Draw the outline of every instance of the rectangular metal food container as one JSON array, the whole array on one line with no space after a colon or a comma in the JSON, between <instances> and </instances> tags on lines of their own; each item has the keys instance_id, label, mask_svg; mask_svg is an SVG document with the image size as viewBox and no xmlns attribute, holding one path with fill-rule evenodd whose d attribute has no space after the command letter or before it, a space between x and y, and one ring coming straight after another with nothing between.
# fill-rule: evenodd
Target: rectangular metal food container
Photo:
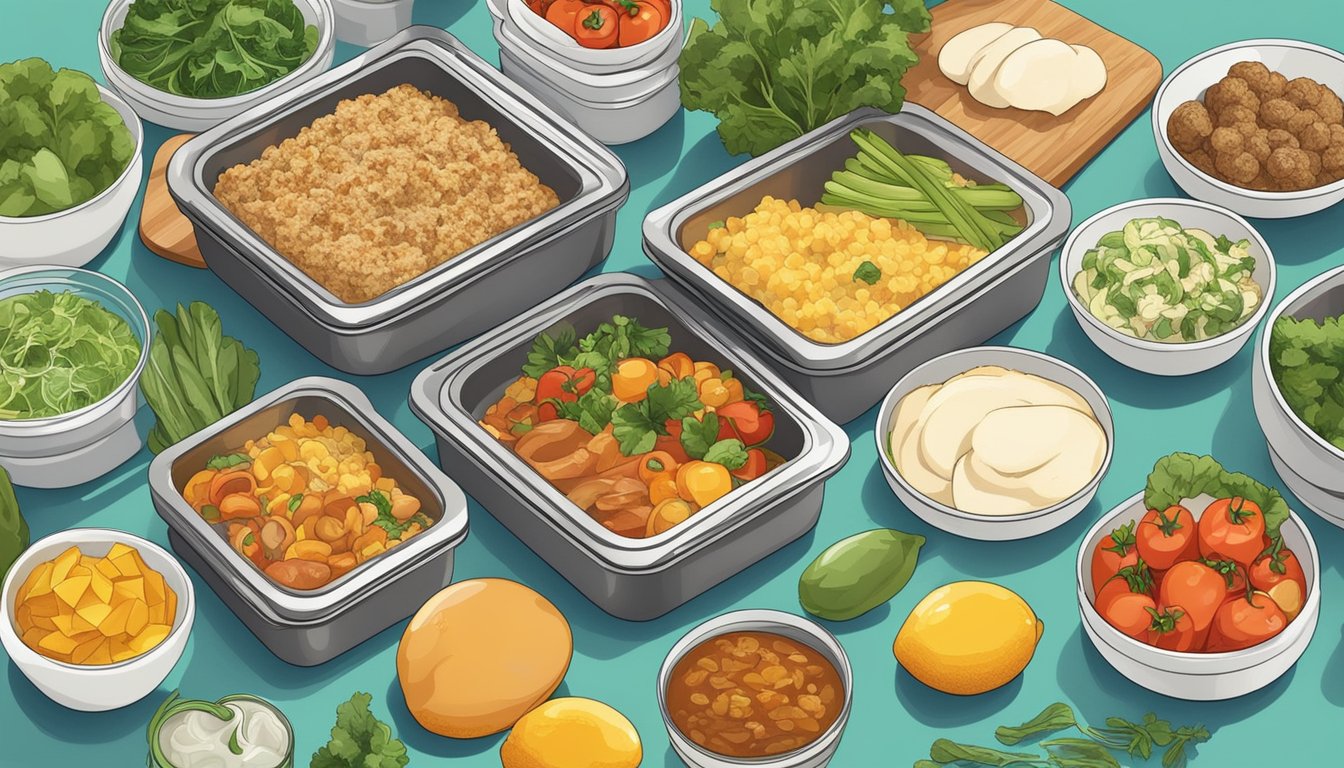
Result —
<instances>
[{"instance_id":1,"label":"rectangular metal food container","mask_svg":"<svg viewBox=\"0 0 1344 768\"><path fill-rule=\"evenodd\" d=\"M206 429L162 451L149 466L149 482L155 510L168 525L171 548L200 575L263 644L284 661L301 666L321 665L417 611L423 602L452 581L454 550L467 537L467 513L464 493L373 408L372 403L354 385L323 377L306 377L278 388ZM382 555L372 558L323 588L305 591L281 587L229 546L223 531L206 522L186 501L180 489L213 456L237 452L248 440L258 440L296 413L309 420L319 414L364 440L386 477L394 478L399 486L422 501L422 512L434 522L426 530Z\"/></svg>"},{"instance_id":2,"label":"rectangular metal food container","mask_svg":"<svg viewBox=\"0 0 1344 768\"><path fill-rule=\"evenodd\" d=\"M1064 238L1072 219L1068 197L1035 175L927 109L909 103L896 115L869 108L857 110L741 166L647 215L643 225L644 251L658 267L697 297L794 386L829 417L840 423L852 421L881 399L898 378L922 362L949 351L981 343L1029 313L1043 296L1051 254ZM1024 230L1002 247L875 328L846 343L826 344L807 338L689 255L689 248L707 232L709 223L747 215L766 195L814 206L820 199L825 181L858 151L848 136L856 127L872 130L902 152L944 158L954 171L974 180L1006 183L1023 198Z\"/></svg>"},{"instance_id":3,"label":"rectangular metal food container","mask_svg":"<svg viewBox=\"0 0 1344 768\"><path fill-rule=\"evenodd\" d=\"M422 372L411 385L410 408L435 433L441 465L449 466L470 495L600 608L621 619L646 620L660 616L739 572L813 528L819 516L825 481L847 461L850 450L847 436L731 338L702 319L704 312L667 280L653 282L628 274L605 274L587 280L519 318L467 344ZM776 430L770 447L789 460L763 477L746 484L665 533L645 539L625 538L601 526L476 422L518 376L536 335L570 326L582 336L615 314L631 316L647 327L669 327L673 349L729 369L750 388L765 395L776 415Z\"/></svg>"},{"instance_id":4,"label":"rectangular metal food container","mask_svg":"<svg viewBox=\"0 0 1344 768\"><path fill-rule=\"evenodd\" d=\"M548 108L441 29L420 26L407 29L361 55L192 139L174 154L167 175L171 195L193 225L204 260L212 271L310 352L332 366L358 375L391 371L464 340L555 293L605 258L613 242L616 211L630 194L624 166L614 154ZM294 136L318 118L333 113L339 101L376 93L407 83L454 102L464 119L488 122L517 155L522 165L555 190L561 201L555 209L504 232L372 300L359 304L346 304L298 268L229 211L214 197L213 188L223 170L258 159L264 150Z\"/></svg>"}]
</instances>

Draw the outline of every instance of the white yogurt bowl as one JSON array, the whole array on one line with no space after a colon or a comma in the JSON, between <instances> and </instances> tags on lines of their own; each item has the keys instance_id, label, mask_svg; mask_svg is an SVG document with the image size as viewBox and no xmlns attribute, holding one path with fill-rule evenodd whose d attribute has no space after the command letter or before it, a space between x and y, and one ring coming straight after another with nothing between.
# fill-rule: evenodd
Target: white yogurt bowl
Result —
<instances>
[{"instance_id":1,"label":"white yogurt bowl","mask_svg":"<svg viewBox=\"0 0 1344 768\"><path fill-rule=\"evenodd\" d=\"M369 47L383 41L405 28L411 25L414 0L332 0L335 19L335 35L338 40L360 46Z\"/></svg>"},{"instance_id":2,"label":"white yogurt bowl","mask_svg":"<svg viewBox=\"0 0 1344 768\"><path fill-rule=\"evenodd\" d=\"M131 134L135 149L125 169L109 187L85 202L61 211L34 217L0 217L0 270L36 264L76 267L85 265L100 253L120 230L137 195L143 176L142 152L144 137L143 125L131 106L110 89L99 85L98 90L104 101L118 112Z\"/></svg>"},{"instance_id":3,"label":"white yogurt bowl","mask_svg":"<svg viewBox=\"0 0 1344 768\"><path fill-rule=\"evenodd\" d=\"M1081 371L1062 361L1039 352L1007 347L977 347L948 353L920 365L898 381L880 405L874 432L880 466L889 486L904 505L925 522L937 528L970 539L993 541L1017 540L1039 535L1064 524L1079 514L1091 502L1113 459L1115 434L1113 420L1107 399L1099 387ZM902 399L912 391L925 385L939 384L978 366L997 366L1039 376L1068 388L1086 400L1106 436L1107 444L1105 457L1093 478L1069 498L1041 510L1013 515L986 515L969 513L943 504L926 496L909 483L898 471L890 454L889 447L895 409Z\"/></svg>"},{"instance_id":4,"label":"white yogurt bowl","mask_svg":"<svg viewBox=\"0 0 1344 768\"><path fill-rule=\"evenodd\" d=\"M13 564L3 583L4 620L0 624L0 641L13 662L29 681L50 699L70 709L92 712L111 710L130 705L152 692L169 674L184 652L194 619L195 603L192 584L182 566L161 547L142 538L116 530L95 528L76 528L53 534L33 543ZM157 646L138 656L115 664L94 666L78 665L53 660L34 651L22 642L14 627L17 592L30 573L41 563L52 559L71 546L78 546L84 555L104 556L116 542L137 549L146 565L162 574L166 584L178 595L172 631Z\"/></svg>"},{"instance_id":5,"label":"white yogurt bowl","mask_svg":"<svg viewBox=\"0 0 1344 768\"><path fill-rule=\"evenodd\" d=\"M1172 114L1183 102L1201 99L1206 89L1225 77L1230 66L1241 61L1259 61L1288 78L1307 77L1325 84L1344 97L1344 53L1302 41L1282 39L1254 39L1223 45L1200 54L1182 64L1167 77L1157 92L1151 114L1155 143L1164 167L1177 185L1192 197L1227 208L1244 216L1263 218L1289 218L1318 212L1344 200L1344 179L1316 188L1290 192L1269 192L1246 189L1210 176L1197 168L1183 157L1170 142L1165 129Z\"/></svg>"},{"instance_id":6,"label":"white yogurt bowl","mask_svg":"<svg viewBox=\"0 0 1344 768\"><path fill-rule=\"evenodd\" d=\"M111 0L105 12L98 35L98 49L101 66L108 83L130 103L136 113L144 119L156 124L182 131L201 132L272 97L286 92L325 71L331 66L335 51L335 24L332 0L293 0L307 22L317 28L319 37L316 49L308 59L291 73L263 87L237 96L215 99L190 98L165 92L144 83L122 70L112 57L109 44L111 34L122 27L133 0Z\"/></svg>"},{"instance_id":7,"label":"white yogurt bowl","mask_svg":"<svg viewBox=\"0 0 1344 768\"><path fill-rule=\"evenodd\" d=\"M1098 543L1117 527L1140 520L1147 510L1141 491L1101 518L1084 537L1076 563L1077 596L1084 632L1101 656L1119 673L1143 688L1174 698L1195 701L1210 701L1236 698L1268 686L1288 671L1302 655L1315 632L1320 610L1320 556L1308 530L1294 513L1281 525L1281 533L1285 546L1297 556L1307 581L1307 593L1302 612L1278 635L1249 649L1220 653L1175 652L1154 647L1119 632L1100 616L1092 602L1095 593L1091 578L1091 556ZM1214 500L1208 495L1184 501L1192 511L1202 510Z\"/></svg>"},{"instance_id":8,"label":"white yogurt bowl","mask_svg":"<svg viewBox=\"0 0 1344 768\"><path fill-rule=\"evenodd\" d=\"M1177 198L1153 198L1122 203L1099 212L1077 226L1063 245L1059 262L1061 284L1073 315L1084 332L1099 349L1121 364L1144 373L1165 376L1185 376L1214 368L1233 358L1249 341L1262 318L1267 314L1276 286L1276 265L1267 241L1244 219L1235 213L1207 203ZM1261 304L1242 324L1219 336L1195 342L1161 342L1133 337L1110 327L1094 316L1073 291L1073 279L1081 269L1084 255L1107 233L1120 230L1132 219L1162 217L1176 221L1184 228L1202 229L1216 236L1223 235L1234 241L1246 239L1250 242L1249 254L1257 261L1251 278L1262 288Z\"/></svg>"}]
</instances>

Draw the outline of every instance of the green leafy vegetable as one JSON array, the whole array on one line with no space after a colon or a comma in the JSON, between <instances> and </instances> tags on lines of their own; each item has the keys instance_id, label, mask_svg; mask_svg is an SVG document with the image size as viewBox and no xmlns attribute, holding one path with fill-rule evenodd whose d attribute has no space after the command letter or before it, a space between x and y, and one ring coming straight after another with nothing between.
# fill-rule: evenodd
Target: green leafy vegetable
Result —
<instances>
[{"instance_id":1,"label":"green leafy vegetable","mask_svg":"<svg viewBox=\"0 0 1344 768\"><path fill-rule=\"evenodd\" d=\"M574 328L566 326L557 330L554 336L543 332L534 339L532 347L528 354L528 362L521 368L524 374L537 379L548 371L565 364L564 360L570 358L577 353L577 336Z\"/></svg>"},{"instance_id":2,"label":"green leafy vegetable","mask_svg":"<svg viewBox=\"0 0 1344 768\"><path fill-rule=\"evenodd\" d=\"M256 353L234 338L223 335L221 321L216 311L205 302L193 302L188 309L178 304L176 316L161 309L154 315L158 331L151 345L148 364L140 380L140 389L158 419L148 438L149 449L156 453L215 422L252 401L260 374L259 361Z\"/></svg>"},{"instance_id":3,"label":"green leafy vegetable","mask_svg":"<svg viewBox=\"0 0 1344 768\"><path fill-rule=\"evenodd\" d=\"M697 17L692 23L680 58L682 103L687 109L713 112L719 119L718 132L728 152L760 155L859 107L872 106L894 113L899 111L906 95L900 79L917 60L907 35L928 30L930 17L922 2L915 0L712 0L711 7L720 17L713 27Z\"/></svg>"},{"instance_id":4,"label":"green leafy vegetable","mask_svg":"<svg viewBox=\"0 0 1344 768\"><path fill-rule=\"evenodd\" d=\"M694 378L673 379L665 385L655 385L650 387L646 398L640 402L623 405L612 416L613 434L623 455L632 456L651 451L658 436L669 434L666 424L668 420L680 421L704 406L699 400Z\"/></svg>"},{"instance_id":5,"label":"green leafy vegetable","mask_svg":"<svg viewBox=\"0 0 1344 768\"><path fill-rule=\"evenodd\" d=\"M1263 512L1267 535L1277 542L1281 525L1289 516L1289 507L1279 492L1242 473L1226 471L1215 458L1178 452L1158 460L1148 477L1144 498L1147 508L1161 510L1187 499L1207 494L1216 498L1240 497L1256 503Z\"/></svg>"},{"instance_id":6,"label":"green leafy vegetable","mask_svg":"<svg viewBox=\"0 0 1344 768\"><path fill-rule=\"evenodd\" d=\"M620 403L612 396L596 389L591 389L574 401L554 401L560 418L576 420L584 430L594 435L603 431L612 421L614 412Z\"/></svg>"},{"instance_id":7,"label":"green leafy vegetable","mask_svg":"<svg viewBox=\"0 0 1344 768\"><path fill-rule=\"evenodd\" d=\"M140 360L141 344L126 321L97 302L68 291L57 293L41 290L0 299L0 419L13 420L48 418L90 406L111 394L129 378Z\"/></svg>"},{"instance_id":8,"label":"green leafy vegetable","mask_svg":"<svg viewBox=\"0 0 1344 768\"><path fill-rule=\"evenodd\" d=\"M217 455L208 460L206 464L207 469L219 471L230 469L251 463L251 459L248 455L239 453L224 455Z\"/></svg>"},{"instance_id":9,"label":"green leafy vegetable","mask_svg":"<svg viewBox=\"0 0 1344 768\"><path fill-rule=\"evenodd\" d=\"M368 494L357 497L355 502L372 504L377 509L377 516L372 524L381 528L386 532L389 539L400 540L413 523L417 523L423 528L428 528L432 522L423 513L418 513L403 521L398 521L392 514L392 503L386 494L378 490L371 490Z\"/></svg>"},{"instance_id":10,"label":"green leafy vegetable","mask_svg":"<svg viewBox=\"0 0 1344 768\"><path fill-rule=\"evenodd\" d=\"M37 57L0 65L0 217L29 217L50 214L84 203L110 187L125 171L135 153L135 140L118 111L104 101L94 81L85 73L69 69L53 70L49 64Z\"/></svg>"},{"instance_id":11,"label":"green leafy vegetable","mask_svg":"<svg viewBox=\"0 0 1344 768\"><path fill-rule=\"evenodd\" d=\"M8 473L4 468L0 466L0 582L2 582L11 565L29 545L31 541L29 526L22 514Z\"/></svg>"},{"instance_id":12,"label":"green leafy vegetable","mask_svg":"<svg viewBox=\"0 0 1344 768\"><path fill-rule=\"evenodd\" d=\"M1271 374L1284 399L1295 414L1312 430L1324 440L1344 451L1344 318L1332 317L1319 322L1309 318L1298 319L1282 315L1272 326L1269 342L1269 361Z\"/></svg>"},{"instance_id":13,"label":"green leafy vegetable","mask_svg":"<svg viewBox=\"0 0 1344 768\"><path fill-rule=\"evenodd\" d=\"M870 261L865 261L853 272L853 279L856 281L862 281L870 285L876 284L882 275L881 270L874 264Z\"/></svg>"},{"instance_id":14,"label":"green leafy vegetable","mask_svg":"<svg viewBox=\"0 0 1344 768\"><path fill-rule=\"evenodd\" d=\"M615 314L610 322L600 324L595 331L580 340L572 328L565 326L558 328L554 335L543 333L537 336L528 354L528 362L522 369L525 375L537 378L555 367L567 365L577 368L591 368L597 375L599 389L608 389L610 375L620 360L631 357L660 358L667 354L671 341L667 328L648 328L639 324L634 318Z\"/></svg>"},{"instance_id":15,"label":"green leafy vegetable","mask_svg":"<svg viewBox=\"0 0 1344 768\"><path fill-rule=\"evenodd\" d=\"M393 736L391 728L372 714L369 708L372 697L369 693L357 692L348 701L338 705L336 722L331 731L331 740L311 757L310 768L403 768L410 762L404 744Z\"/></svg>"},{"instance_id":16,"label":"green leafy vegetable","mask_svg":"<svg viewBox=\"0 0 1344 768\"><path fill-rule=\"evenodd\" d=\"M731 471L739 469L747 463L748 457L745 446L740 440L733 438L716 441L703 455L703 460L709 462L722 465Z\"/></svg>"},{"instance_id":17,"label":"green leafy vegetable","mask_svg":"<svg viewBox=\"0 0 1344 768\"><path fill-rule=\"evenodd\" d=\"M320 35L316 27L306 23L294 0L136 0L129 7L123 26L112 33L108 42L112 58L127 74L161 91L191 98L214 99L235 96L259 89L295 71L315 53Z\"/></svg>"},{"instance_id":18,"label":"green leafy vegetable","mask_svg":"<svg viewBox=\"0 0 1344 768\"><path fill-rule=\"evenodd\" d=\"M682 429L680 440L682 447L691 458L702 459L710 449L717 442L720 429L720 422L716 413L708 412L701 419L694 416L687 416L682 419Z\"/></svg>"}]
</instances>

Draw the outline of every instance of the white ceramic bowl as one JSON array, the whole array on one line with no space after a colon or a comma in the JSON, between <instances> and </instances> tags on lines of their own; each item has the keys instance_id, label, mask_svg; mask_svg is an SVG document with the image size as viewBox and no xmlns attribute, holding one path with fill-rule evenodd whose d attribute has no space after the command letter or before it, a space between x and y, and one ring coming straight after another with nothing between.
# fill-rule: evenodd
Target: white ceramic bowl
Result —
<instances>
[{"instance_id":1,"label":"white ceramic bowl","mask_svg":"<svg viewBox=\"0 0 1344 768\"><path fill-rule=\"evenodd\" d=\"M152 692L164 680L183 654L193 624L196 605L192 584L182 566L161 547L134 535L110 529L77 528L53 534L33 543L13 564L3 583L4 622L0 622L0 641L19 670L43 693L58 704L76 710L94 712L115 709L132 704ZM36 566L55 557L71 546L79 545L82 553L93 556L105 555L116 542L136 548L147 566L161 573L166 584L177 593L177 608L172 631L161 643L140 656L116 664L96 666L73 665L47 658L27 647L18 636L14 627L16 594L24 581Z\"/></svg>"},{"instance_id":2,"label":"white ceramic bowl","mask_svg":"<svg viewBox=\"0 0 1344 768\"><path fill-rule=\"evenodd\" d=\"M123 25L132 0L112 0L105 11L98 36L99 59L106 79L111 86L126 99L142 118L156 124L182 131L201 132L270 98L285 92L325 71L331 66L335 51L335 24L332 0L293 0L307 21L318 29L319 39L314 53L293 72L263 87L241 95L217 99L195 99L164 92L142 82L124 71L112 58L109 45L110 35Z\"/></svg>"},{"instance_id":3,"label":"white ceramic bowl","mask_svg":"<svg viewBox=\"0 0 1344 768\"><path fill-rule=\"evenodd\" d=\"M1344 496L1344 451L1328 442L1317 434L1291 410L1271 374L1269 342L1273 326L1282 317L1319 320L1344 316L1344 267L1338 267L1314 278L1297 289L1275 307L1259 336L1253 365L1252 390L1255 413L1273 453L1292 469L1294 475L1327 495ZM1307 491L1297 495L1314 495ZM1344 517L1344 508L1337 513ZM1339 525L1344 521L1331 520Z\"/></svg>"},{"instance_id":4,"label":"white ceramic bowl","mask_svg":"<svg viewBox=\"0 0 1344 768\"><path fill-rule=\"evenodd\" d=\"M100 401L75 411L46 418L0 421L0 464L10 472L13 483L27 487L56 488L81 484L101 476L133 456L142 444L134 422L137 406L138 380L148 361L151 336L148 317L139 301L124 285L100 273L75 268L35 266L0 272L0 299L45 289L55 292L67 291L97 301L103 308L125 320L141 346L138 362L126 380Z\"/></svg>"},{"instance_id":5,"label":"white ceramic bowl","mask_svg":"<svg viewBox=\"0 0 1344 768\"><path fill-rule=\"evenodd\" d=\"M880 405L874 433L880 465L889 486L905 506L930 525L965 538L992 541L1018 540L1042 534L1071 520L1089 504L1108 470L1114 454L1114 423L1107 399L1096 383L1075 367L1042 353L1009 347L974 347L948 353L920 365L898 381ZM995 516L968 513L930 499L909 484L896 468L888 451L894 412L899 402L914 389L931 384L938 384L978 366L998 366L1039 376L1071 389L1088 402L1106 436L1107 450L1101 466L1090 482L1067 499L1044 509L1022 514Z\"/></svg>"},{"instance_id":6,"label":"white ceramic bowl","mask_svg":"<svg viewBox=\"0 0 1344 768\"><path fill-rule=\"evenodd\" d=\"M660 32L648 40L633 46L607 49L592 49L579 45L575 40L526 6L525 0L487 0L487 7L497 23L508 29L528 47L544 58L552 58L575 69L592 74L608 74L642 68L662 69L677 60L684 38L682 0L670 0L672 18Z\"/></svg>"},{"instance_id":7,"label":"white ceramic bowl","mask_svg":"<svg viewBox=\"0 0 1344 768\"><path fill-rule=\"evenodd\" d=\"M1285 486L1297 499L1303 505L1326 521L1338 527L1344 528L1344 495L1334 493L1320 488L1310 483L1295 471L1294 467L1276 453L1272 446L1268 452L1272 465Z\"/></svg>"},{"instance_id":8,"label":"white ceramic bowl","mask_svg":"<svg viewBox=\"0 0 1344 768\"><path fill-rule=\"evenodd\" d=\"M1077 594L1084 632L1102 657L1121 674L1143 688L1174 698L1196 701L1224 700L1243 696L1271 684L1290 669L1306 649L1316 629L1320 610L1320 556L1307 528L1294 513L1280 528L1284 543L1297 557L1307 579L1307 596L1302 612L1276 637L1245 650L1220 653L1194 653L1163 650L1124 635L1105 621L1092 605L1094 590L1091 581L1091 557L1096 545L1116 527L1141 519L1146 510L1141 491L1101 518L1083 539L1076 565ZM1214 500L1207 495L1185 501L1196 515Z\"/></svg>"},{"instance_id":9,"label":"white ceramic bowl","mask_svg":"<svg viewBox=\"0 0 1344 768\"><path fill-rule=\"evenodd\" d=\"M1250 339L1260 321L1267 313L1276 287L1276 265L1267 241L1244 219L1235 213L1207 203L1177 198L1153 198L1122 203L1097 213L1077 226L1063 245L1059 265L1061 282L1072 313L1084 332L1097 347L1119 363L1145 373L1166 376L1184 376L1214 368L1235 356ZM1201 341L1167 343L1133 337L1108 326L1093 316L1073 291L1072 281L1081 268L1084 255L1107 233L1120 230L1132 219L1158 217L1173 219L1183 227L1202 229L1216 236L1223 235L1234 241L1246 238L1250 243L1249 253L1257 262L1251 278L1262 287L1262 300L1256 311L1239 326L1219 336Z\"/></svg>"},{"instance_id":10,"label":"white ceramic bowl","mask_svg":"<svg viewBox=\"0 0 1344 768\"><path fill-rule=\"evenodd\" d=\"M830 762L838 746L852 708L853 670L841 643L828 631L816 623L793 614L775 610L740 610L718 616L700 624L686 634L671 648L658 673L657 685L659 708L673 749L685 764L693 768L822 768ZM844 691L844 701L838 718L819 739L800 749L766 758L736 758L723 756L700 747L683 734L673 721L668 710L666 692L674 668L684 655L704 641L723 634L744 631L759 631L783 635L806 645L827 658L839 673Z\"/></svg>"},{"instance_id":11,"label":"white ceramic bowl","mask_svg":"<svg viewBox=\"0 0 1344 768\"><path fill-rule=\"evenodd\" d=\"M414 0L332 0L335 19L335 35L338 40L364 47L369 47L385 40L411 24Z\"/></svg>"},{"instance_id":12,"label":"white ceramic bowl","mask_svg":"<svg viewBox=\"0 0 1344 768\"><path fill-rule=\"evenodd\" d=\"M1185 160L1170 142L1165 129L1171 115L1183 102L1202 98L1205 90L1226 76L1230 66L1241 61L1259 61L1288 78L1307 77L1325 84L1344 97L1344 54L1328 48L1300 41L1281 39L1256 39L1227 44L1202 53L1185 62L1168 75L1157 92L1151 113L1153 130L1158 153L1166 170L1178 186L1192 197L1224 207L1245 216L1263 218L1287 218L1315 213L1344 200L1344 179L1318 188L1289 192L1267 192L1246 189L1212 177Z\"/></svg>"},{"instance_id":13,"label":"white ceramic bowl","mask_svg":"<svg viewBox=\"0 0 1344 768\"><path fill-rule=\"evenodd\" d=\"M62 211L35 217L0 217L0 270L36 264L81 267L97 256L120 230L137 195L143 176L143 125L133 108L110 89L99 85L99 92L105 102L114 108L123 119L132 136L135 150L123 172L107 189L85 202Z\"/></svg>"}]
</instances>

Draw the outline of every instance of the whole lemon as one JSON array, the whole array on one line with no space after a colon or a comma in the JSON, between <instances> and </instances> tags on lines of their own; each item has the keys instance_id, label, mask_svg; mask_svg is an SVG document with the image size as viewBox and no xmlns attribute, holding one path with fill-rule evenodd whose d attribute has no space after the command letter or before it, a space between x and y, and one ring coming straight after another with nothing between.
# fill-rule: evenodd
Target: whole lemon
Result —
<instances>
[{"instance_id":1,"label":"whole lemon","mask_svg":"<svg viewBox=\"0 0 1344 768\"><path fill-rule=\"evenodd\" d=\"M525 715L518 721L501 747L500 755L503 768L637 768L642 760L642 747L637 731L627 718L609 705L586 698L566 697L547 701Z\"/></svg>"},{"instance_id":2,"label":"whole lemon","mask_svg":"<svg viewBox=\"0 0 1344 768\"><path fill-rule=\"evenodd\" d=\"M1020 674L1031 660L1044 627L1031 608L1019 595L999 585L977 581L963 581L948 584L934 590L916 605L897 634L893 648L896 659L911 675L929 687L951 694L970 695L986 692L1004 685Z\"/></svg>"}]
</instances>

